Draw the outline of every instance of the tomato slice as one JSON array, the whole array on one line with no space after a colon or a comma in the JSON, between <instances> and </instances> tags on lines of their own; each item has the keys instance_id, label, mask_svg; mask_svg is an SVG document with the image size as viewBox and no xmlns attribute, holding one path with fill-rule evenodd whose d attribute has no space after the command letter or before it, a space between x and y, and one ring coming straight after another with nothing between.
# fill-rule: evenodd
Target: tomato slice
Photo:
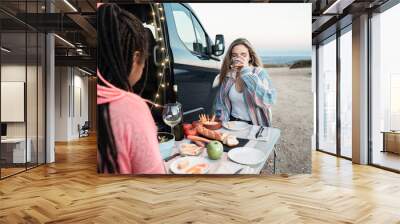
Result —
<instances>
[{"instance_id":1,"label":"tomato slice","mask_svg":"<svg viewBox=\"0 0 400 224\"><path fill-rule=\"evenodd\" d=\"M197 133L196 129L187 129L189 130L185 130L185 132L186 136L193 135L193 136L197 135Z\"/></svg>"},{"instance_id":2,"label":"tomato slice","mask_svg":"<svg viewBox=\"0 0 400 224\"><path fill-rule=\"evenodd\" d=\"M192 124L186 123L182 125L184 126L183 127L184 131L185 131L189 130L193 128Z\"/></svg>"}]
</instances>

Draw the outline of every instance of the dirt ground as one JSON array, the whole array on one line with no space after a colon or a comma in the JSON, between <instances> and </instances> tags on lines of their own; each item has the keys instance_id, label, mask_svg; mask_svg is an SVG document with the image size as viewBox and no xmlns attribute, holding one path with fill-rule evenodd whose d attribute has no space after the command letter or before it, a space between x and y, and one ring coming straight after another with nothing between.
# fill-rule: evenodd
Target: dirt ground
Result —
<instances>
[{"instance_id":1,"label":"dirt ground","mask_svg":"<svg viewBox=\"0 0 400 224\"><path fill-rule=\"evenodd\" d=\"M272 126L281 129L281 142L279 151L277 152L276 171L277 174L288 174L311 173L311 138L313 130L313 96L311 90L311 68L306 68L290 69L286 66L281 68L266 68L272 80L273 84L277 91L277 104L272 107ZM263 172L268 173L272 173L272 156L271 156L267 167L265 167Z\"/></svg>"}]
</instances>

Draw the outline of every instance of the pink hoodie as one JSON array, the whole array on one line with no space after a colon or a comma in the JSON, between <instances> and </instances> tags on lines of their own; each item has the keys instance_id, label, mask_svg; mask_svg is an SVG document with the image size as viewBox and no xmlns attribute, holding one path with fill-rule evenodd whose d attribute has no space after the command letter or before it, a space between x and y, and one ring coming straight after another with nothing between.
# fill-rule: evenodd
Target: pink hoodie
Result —
<instances>
[{"instance_id":1,"label":"pink hoodie","mask_svg":"<svg viewBox=\"0 0 400 224\"><path fill-rule=\"evenodd\" d=\"M97 85L97 105L109 103L110 121L118 152L118 162L121 174L165 174L165 170L159 149L157 137L157 129L149 109L144 99L137 95L120 89L107 82L97 70L97 76L108 86Z\"/></svg>"}]
</instances>

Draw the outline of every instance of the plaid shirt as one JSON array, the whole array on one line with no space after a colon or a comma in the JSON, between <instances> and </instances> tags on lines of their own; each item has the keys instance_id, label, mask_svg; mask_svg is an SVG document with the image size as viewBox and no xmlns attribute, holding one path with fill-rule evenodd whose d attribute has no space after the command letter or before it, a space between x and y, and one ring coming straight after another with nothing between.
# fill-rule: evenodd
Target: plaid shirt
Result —
<instances>
[{"instance_id":1,"label":"plaid shirt","mask_svg":"<svg viewBox=\"0 0 400 224\"><path fill-rule=\"evenodd\" d=\"M246 67L241 69L241 77L245 84L243 91L244 102L247 106L247 110L250 116L252 123L255 125L270 127L272 118L271 106L276 103L276 90L273 88L271 80L266 70L261 67ZM231 88L235 83L235 78L236 74L230 70L220 86L216 96L215 109L217 111L221 111L220 119L223 121L228 121L231 114L231 104L228 93Z\"/></svg>"}]
</instances>

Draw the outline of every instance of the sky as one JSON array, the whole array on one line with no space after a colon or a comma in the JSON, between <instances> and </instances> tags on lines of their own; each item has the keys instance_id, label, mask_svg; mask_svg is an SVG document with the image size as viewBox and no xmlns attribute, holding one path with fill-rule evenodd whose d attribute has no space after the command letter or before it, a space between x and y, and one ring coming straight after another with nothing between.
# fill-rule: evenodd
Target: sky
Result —
<instances>
[{"instance_id":1,"label":"sky","mask_svg":"<svg viewBox=\"0 0 400 224\"><path fill-rule=\"evenodd\" d=\"M257 52L260 56L309 56L311 53L312 32L311 15L311 4L307 3L303 4L267 3L190 3L190 4L206 31L214 41L216 34L224 34L226 49L234 39L241 37L247 38L254 46Z\"/></svg>"}]
</instances>

